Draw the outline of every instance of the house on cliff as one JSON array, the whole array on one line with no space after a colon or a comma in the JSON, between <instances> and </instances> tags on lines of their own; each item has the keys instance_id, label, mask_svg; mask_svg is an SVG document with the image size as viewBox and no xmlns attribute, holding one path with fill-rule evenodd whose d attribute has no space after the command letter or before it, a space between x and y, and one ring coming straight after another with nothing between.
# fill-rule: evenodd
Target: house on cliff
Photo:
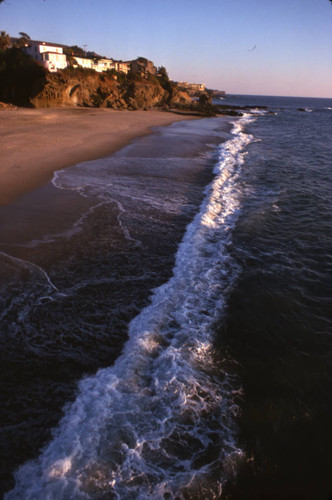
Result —
<instances>
[{"instance_id":1,"label":"house on cliff","mask_svg":"<svg viewBox=\"0 0 332 500\"><path fill-rule=\"evenodd\" d=\"M123 73L128 74L131 69L131 61L114 61L115 63L115 70L121 73Z\"/></svg>"},{"instance_id":2,"label":"house on cliff","mask_svg":"<svg viewBox=\"0 0 332 500\"><path fill-rule=\"evenodd\" d=\"M91 58L73 55L72 58L76 60L77 65L83 68L87 68L92 69L98 72L102 72L113 69L118 72L127 74L130 70L130 62L117 61L112 59L104 58ZM74 67L76 66L74 62Z\"/></svg>"},{"instance_id":3,"label":"house on cliff","mask_svg":"<svg viewBox=\"0 0 332 500\"><path fill-rule=\"evenodd\" d=\"M67 60L66 56L63 52L63 46L59 44L52 43L32 40L28 40L24 47L21 48L28 55L32 57L43 64L49 71L54 72L67 67Z\"/></svg>"},{"instance_id":4,"label":"house on cliff","mask_svg":"<svg viewBox=\"0 0 332 500\"><path fill-rule=\"evenodd\" d=\"M203 83L196 84L196 83L181 82L177 82L180 87L185 89L186 91L199 92L204 92L206 87L207 86Z\"/></svg>"},{"instance_id":5,"label":"house on cliff","mask_svg":"<svg viewBox=\"0 0 332 500\"><path fill-rule=\"evenodd\" d=\"M112 59L104 58L99 59L95 60L95 67L94 69L99 72L101 72L109 70L116 69L116 64L117 62Z\"/></svg>"}]
</instances>

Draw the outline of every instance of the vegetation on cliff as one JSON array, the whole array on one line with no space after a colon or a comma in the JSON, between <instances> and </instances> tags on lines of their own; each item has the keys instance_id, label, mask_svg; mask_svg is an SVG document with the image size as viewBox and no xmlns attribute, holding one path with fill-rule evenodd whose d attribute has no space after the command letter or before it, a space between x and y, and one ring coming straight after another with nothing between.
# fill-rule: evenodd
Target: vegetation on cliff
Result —
<instances>
[{"instance_id":1,"label":"vegetation on cliff","mask_svg":"<svg viewBox=\"0 0 332 500\"><path fill-rule=\"evenodd\" d=\"M10 39L9 33L8 35L6 32L7 31L1 31L0 34L0 51L6 50L10 45L11 44Z\"/></svg>"},{"instance_id":2,"label":"vegetation on cliff","mask_svg":"<svg viewBox=\"0 0 332 500\"><path fill-rule=\"evenodd\" d=\"M26 106L30 104L30 99L34 97L41 90L43 81L45 80L47 71L43 66L37 63L18 48L12 48L6 50L0 51L0 101L21 106Z\"/></svg>"}]
</instances>

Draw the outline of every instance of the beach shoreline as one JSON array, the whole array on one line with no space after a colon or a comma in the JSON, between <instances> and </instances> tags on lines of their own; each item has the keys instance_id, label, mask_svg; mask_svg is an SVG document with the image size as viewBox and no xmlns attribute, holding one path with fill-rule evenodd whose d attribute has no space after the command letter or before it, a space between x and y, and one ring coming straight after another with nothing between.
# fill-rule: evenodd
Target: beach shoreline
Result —
<instances>
[{"instance_id":1,"label":"beach shoreline","mask_svg":"<svg viewBox=\"0 0 332 500\"><path fill-rule=\"evenodd\" d=\"M156 132L132 141L129 145L104 158L73 166L56 174L52 181L32 190L0 210L1 239L0 243L2 312L1 337L4 348L2 354L5 376L0 382L1 393L7 402L0 410L0 422L5 431L1 438L0 494L14 487L13 471L28 460L36 458L41 448L52 439L51 429L57 426L63 414L62 409L74 399L77 392L77 381L115 363L128 337L128 325L150 302L151 292L172 278L177 250L189 224L200 209L207 187L213 178L219 145L229 137L230 121L224 117L187 121L179 115L149 112L133 112L129 114L137 124L136 138L138 134L138 117L147 118L146 134L153 119L153 125L180 120L171 127L161 126ZM127 112L111 114L126 118ZM134 132L129 128L128 136Z\"/></svg>"},{"instance_id":2,"label":"beach shoreline","mask_svg":"<svg viewBox=\"0 0 332 500\"><path fill-rule=\"evenodd\" d=\"M0 171L0 206L11 203L23 195L41 186L51 179L54 171L68 167L80 162L101 158L109 155L120 149L136 138L152 133L152 127L166 126L178 121L194 119L198 117L161 111L132 111L95 108L51 108L35 109L19 108L12 110L5 110L0 113L0 154L1 158Z\"/></svg>"}]
</instances>

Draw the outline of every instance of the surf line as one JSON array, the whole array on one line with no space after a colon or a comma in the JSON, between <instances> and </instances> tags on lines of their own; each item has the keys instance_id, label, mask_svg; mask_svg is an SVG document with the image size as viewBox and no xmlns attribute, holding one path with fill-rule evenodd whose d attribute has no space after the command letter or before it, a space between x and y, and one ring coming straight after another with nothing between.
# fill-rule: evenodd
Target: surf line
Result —
<instances>
[{"instance_id":1,"label":"surf line","mask_svg":"<svg viewBox=\"0 0 332 500\"><path fill-rule=\"evenodd\" d=\"M22 267L30 272L31 272L31 268L36 270L42 274L46 279L46 280L50 286L55 292L60 293L59 289L55 286L46 272L46 271L36 264L33 263L17 257L14 257L4 252L0 251L0 255L6 260L15 262L16 263L21 267Z\"/></svg>"}]
</instances>

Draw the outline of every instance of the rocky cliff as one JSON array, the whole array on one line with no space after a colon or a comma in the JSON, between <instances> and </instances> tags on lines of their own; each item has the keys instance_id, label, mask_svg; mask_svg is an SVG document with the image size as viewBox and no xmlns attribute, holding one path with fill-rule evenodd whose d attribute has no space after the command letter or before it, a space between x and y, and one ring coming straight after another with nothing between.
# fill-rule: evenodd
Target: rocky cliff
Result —
<instances>
[{"instance_id":1,"label":"rocky cliff","mask_svg":"<svg viewBox=\"0 0 332 500\"><path fill-rule=\"evenodd\" d=\"M35 61L16 49L10 49L0 56L0 100L20 106L47 107L76 106L101 107L108 107L116 109L149 109L156 106L172 106L191 102L190 96L186 93L179 90L175 84L155 76L144 78L135 74L118 74L98 73L92 70L76 69L68 69L55 73L51 73Z\"/></svg>"},{"instance_id":2,"label":"rocky cliff","mask_svg":"<svg viewBox=\"0 0 332 500\"><path fill-rule=\"evenodd\" d=\"M47 107L76 106L101 107L106 106L120 108L126 106L123 96L116 81L109 76L97 73L90 70L74 70L55 73L46 73L40 80L35 82L35 90L30 97L29 103L36 108Z\"/></svg>"}]
</instances>

